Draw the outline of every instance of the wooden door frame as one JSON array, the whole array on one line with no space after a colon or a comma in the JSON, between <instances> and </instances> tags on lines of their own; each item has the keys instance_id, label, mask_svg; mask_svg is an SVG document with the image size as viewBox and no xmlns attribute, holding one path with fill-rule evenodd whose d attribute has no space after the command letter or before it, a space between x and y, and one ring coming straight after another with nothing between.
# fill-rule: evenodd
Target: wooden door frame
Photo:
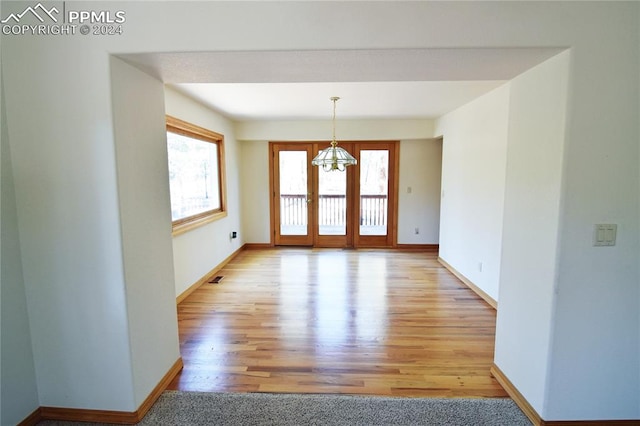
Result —
<instances>
[{"instance_id":1,"label":"wooden door frame","mask_svg":"<svg viewBox=\"0 0 640 426\"><path fill-rule=\"evenodd\" d=\"M385 248L397 248L398 209L399 201L399 162L400 140L385 140L383 141L340 141L340 145L344 145L360 161L360 149L374 149L382 144L388 146L389 152L389 167L390 171L388 179L388 201L387 236L365 237L363 242L359 232L359 214L352 214L347 216L346 244L334 244L331 238L319 238L317 229L312 229L312 224L317 228L317 206L319 202L319 195L316 189L318 181L318 168L310 165L312 158L307 159L311 171L308 175L309 183L312 188L312 206L309 216L308 228L312 235L312 247L318 246L319 239L324 241L322 247ZM269 141L268 158L269 165L270 217L270 247L276 246L276 230L279 225L279 217L276 211L276 198L275 189L277 174L274 166L276 146L299 146L303 144L308 144L312 146L312 154L331 142L328 141ZM347 182L347 210L358 211L360 206L359 193L359 167L348 167L346 173L348 173Z\"/></svg>"},{"instance_id":2,"label":"wooden door frame","mask_svg":"<svg viewBox=\"0 0 640 426\"><path fill-rule=\"evenodd\" d=\"M271 225L270 236L270 246L280 245L299 246L315 246L315 241L314 232L312 232L315 222L313 208L308 214L307 235L302 236L286 236L290 241L284 244L276 240L277 228L280 224L280 209L276 207L276 189L276 181L279 180L279 169L276 171L275 163L276 159L276 148L278 152L287 150L296 151L303 151L299 148L304 145L308 153L307 158L307 170L313 173L307 173L307 194L314 191L308 191L314 187L313 172L311 168L311 162L313 158L313 145L305 144L298 142L269 142L269 170L270 212L270 221ZM299 149L286 149L295 147Z\"/></svg>"},{"instance_id":3,"label":"wooden door frame","mask_svg":"<svg viewBox=\"0 0 640 426\"><path fill-rule=\"evenodd\" d=\"M367 150L380 149L381 146L389 150L389 155L388 198L387 236L359 236L359 213L353 215L351 218L353 222L352 226L354 230L353 239L353 246L356 248L397 248L397 238L399 186L399 153L400 141L361 141L355 143L354 153L360 165L360 156L361 150ZM354 208L358 213L360 209L360 166L356 170L356 175L352 182L354 186L352 193Z\"/></svg>"}]
</instances>

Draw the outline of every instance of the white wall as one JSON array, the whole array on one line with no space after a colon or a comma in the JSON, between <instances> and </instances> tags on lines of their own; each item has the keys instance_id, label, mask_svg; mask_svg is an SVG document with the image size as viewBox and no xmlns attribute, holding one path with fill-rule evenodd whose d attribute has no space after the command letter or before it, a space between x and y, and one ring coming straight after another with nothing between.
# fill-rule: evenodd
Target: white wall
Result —
<instances>
[{"instance_id":1,"label":"white wall","mask_svg":"<svg viewBox=\"0 0 640 426\"><path fill-rule=\"evenodd\" d=\"M400 186L398 220L398 244L438 244L441 144L428 138L433 138L433 122L429 120L339 120L336 125L336 132L339 140L400 140ZM236 123L237 138L243 140L242 168L243 226L247 243L270 243L268 151L268 141L310 141L329 140L331 135L331 120L310 121L248 121ZM412 186L412 194L406 194L407 186ZM414 231L417 226L420 232L417 236Z\"/></svg>"},{"instance_id":2,"label":"white wall","mask_svg":"<svg viewBox=\"0 0 640 426\"><path fill-rule=\"evenodd\" d=\"M425 140L401 140L400 146L399 194L398 221L398 244L439 244L441 178L442 164L442 141L438 139L427 139ZM415 234L415 228L419 229L419 234Z\"/></svg>"},{"instance_id":3,"label":"white wall","mask_svg":"<svg viewBox=\"0 0 640 426\"><path fill-rule=\"evenodd\" d=\"M507 156L500 289L500 305L498 311L495 363L518 387L521 392L538 413L545 413L545 394L548 377L548 365L553 316L554 290L556 283L556 262L567 102L567 80L571 53L565 52L551 59L511 81L509 113L509 140Z\"/></svg>"},{"instance_id":4,"label":"white wall","mask_svg":"<svg viewBox=\"0 0 640 426\"><path fill-rule=\"evenodd\" d=\"M24 279L40 403L44 405L129 411L135 405L131 350L138 350L129 342L126 287L120 225L108 55L117 53L140 52L298 50L471 47L572 47L561 203L553 340L549 351L550 379L545 395L550 405L541 413L546 420L577 419L640 418L637 396L640 392L639 250L638 107L638 52L639 4L632 2L328 2L74 2L73 7L108 10L126 8L127 20L124 35L115 37L2 36L2 63ZM594 222L610 221L619 225L618 247L602 251L590 246ZM23 10L24 4L2 3L3 12ZM148 105L138 98L131 107L143 109ZM527 345L522 339L498 344ZM211 19L216 23L216 37L211 37Z\"/></svg>"},{"instance_id":5,"label":"white wall","mask_svg":"<svg viewBox=\"0 0 640 426\"><path fill-rule=\"evenodd\" d=\"M442 196L440 218L440 257L497 301L499 297L500 259L502 248L502 235L509 104L509 85L506 84L438 119L436 125L436 133L443 136L442 173Z\"/></svg>"},{"instance_id":6,"label":"white wall","mask_svg":"<svg viewBox=\"0 0 640 426\"><path fill-rule=\"evenodd\" d=\"M173 251L175 274L175 296L179 295L209 272L235 251L241 247L247 239L242 231L241 223L240 196L241 198L240 175L241 166L239 145L236 140L234 127L232 122L215 112L174 90L166 87L165 92L166 113L170 115L224 135L226 171L227 216L223 218L192 230L173 238ZM232 240L229 235L234 231L238 232L238 238Z\"/></svg>"},{"instance_id":7,"label":"white wall","mask_svg":"<svg viewBox=\"0 0 640 426\"><path fill-rule=\"evenodd\" d=\"M44 406L131 411L135 408L125 286L114 146L109 59L105 52L97 53L90 44L67 38L21 37L2 37L2 48L8 134L12 158L23 271L40 405ZM13 10L19 12L24 8L23 4L13 4ZM3 4L4 14L12 4Z\"/></svg>"},{"instance_id":8,"label":"white wall","mask_svg":"<svg viewBox=\"0 0 640 426\"><path fill-rule=\"evenodd\" d=\"M397 139L400 134L412 139L400 140L400 186L398 220L398 244L438 244L440 179L441 161L441 142L430 139L433 135L433 123L429 120L342 120L335 127L340 140L374 140ZM298 141L329 140L331 133L331 121L257 121L236 123L237 134L246 139L242 143L242 164L243 229L246 234L246 243L269 243L269 206L268 141ZM407 186L412 186L412 194L407 194ZM415 227L419 228L419 234L414 234Z\"/></svg>"},{"instance_id":9,"label":"white wall","mask_svg":"<svg viewBox=\"0 0 640 426\"><path fill-rule=\"evenodd\" d=\"M4 93L0 78L0 98L2 115L0 119L1 133L1 162L0 166L1 176L1 241L0 334L1 383L0 388L0 425L16 425L39 407L34 363L21 260L15 197L13 182L10 148L8 142L8 134Z\"/></svg>"},{"instance_id":10,"label":"white wall","mask_svg":"<svg viewBox=\"0 0 640 426\"><path fill-rule=\"evenodd\" d=\"M127 312L131 351L134 394L134 407L138 408L158 383L159 379L168 371L180 356L177 336L176 307L174 296L173 261L171 241L171 221L167 159L164 105L161 82L138 71L117 58L111 58L112 99L113 105L118 185L125 280L126 284ZM146 102L146 109L137 108L137 102Z\"/></svg>"},{"instance_id":11,"label":"white wall","mask_svg":"<svg viewBox=\"0 0 640 426\"><path fill-rule=\"evenodd\" d=\"M269 170L269 146L267 141L241 141L242 162L240 170L241 174L242 214L242 229L247 243L270 243Z\"/></svg>"},{"instance_id":12,"label":"white wall","mask_svg":"<svg viewBox=\"0 0 640 426\"><path fill-rule=\"evenodd\" d=\"M638 130L636 110L639 98L637 33L640 26L637 20L639 3L633 1L611 11L604 5L592 5L593 10L617 23L610 28L594 27L591 39L599 42L572 47L568 133L564 156L557 281L553 318L554 324L550 357L549 379L545 415L553 419L596 418L606 412L614 418L640 418L640 409L636 395L640 394L640 382L636 381L640 351L637 343L640 308L637 303L640 290L638 254L640 250L638 215L638 188L640 168L637 161L640 137ZM618 225L618 236L615 247L593 247L593 226L598 223L614 223Z\"/></svg>"}]
</instances>

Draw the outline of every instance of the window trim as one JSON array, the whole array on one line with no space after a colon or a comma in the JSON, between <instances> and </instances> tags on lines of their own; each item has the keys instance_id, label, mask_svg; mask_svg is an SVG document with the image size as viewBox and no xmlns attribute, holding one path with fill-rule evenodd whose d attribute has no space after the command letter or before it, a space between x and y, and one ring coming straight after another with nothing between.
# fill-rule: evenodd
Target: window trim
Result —
<instances>
[{"instance_id":1,"label":"window trim","mask_svg":"<svg viewBox=\"0 0 640 426\"><path fill-rule=\"evenodd\" d=\"M218 220L227 216L226 191L226 168L224 144L224 136L218 133L166 114L166 131L191 138L213 143L217 146L218 154L218 165L220 204L218 209L210 210L173 221L172 222L172 235L176 236L211 222Z\"/></svg>"}]
</instances>

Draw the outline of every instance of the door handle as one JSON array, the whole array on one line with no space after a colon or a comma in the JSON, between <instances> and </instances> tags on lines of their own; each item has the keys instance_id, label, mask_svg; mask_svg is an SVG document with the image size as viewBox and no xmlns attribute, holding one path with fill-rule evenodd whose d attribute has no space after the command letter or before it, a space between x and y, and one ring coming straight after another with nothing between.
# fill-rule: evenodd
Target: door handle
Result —
<instances>
[{"instance_id":1,"label":"door handle","mask_svg":"<svg viewBox=\"0 0 640 426\"><path fill-rule=\"evenodd\" d=\"M308 199L307 197L306 201L308 204L312 202L312 193L308 193Z\"/></svg>"}]
</instances>

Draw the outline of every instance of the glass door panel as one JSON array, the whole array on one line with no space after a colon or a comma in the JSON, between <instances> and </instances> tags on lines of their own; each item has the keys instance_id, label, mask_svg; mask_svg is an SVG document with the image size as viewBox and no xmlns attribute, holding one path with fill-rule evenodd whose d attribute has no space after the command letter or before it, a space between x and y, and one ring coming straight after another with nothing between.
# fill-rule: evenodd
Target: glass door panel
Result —
<instances>
[{"instance_id":1,"label":"glass door panel","mask_svg":"<svg viewBox=\"0 0 640 426\"><path fill-rule=\"evenodd\" d=\"M387 235L388 227L388 195L389 183L388 179L389 173L389 150L360 150L360 205L359 234L363 236L383 236Z\"/></svg>"},{"instance_id":2,"label":"glass door panel","mask_svg":"<svg viewBox=\"0 0 640 426\"><path fill-rule=\"evenodd\" d=\"M307 166L308 160L306 151L279 151L279 183L280 193L279 197L280 219L280 235L308 235L308 183Z\"/></svg>"},{"instance_id":3,"label":"glass door panel","mask_svg":"<svg viewBox=\"0 0 640 426\"><path fill-rule=\"evenodd\" d=\"M342 236L346 235L346 224L347 218L346 214L347 200L346 194L347 184L347 173L334 171L325 171L319 167L318 172L318 235L338 235Z\"/></svg>"}]
</instances>

